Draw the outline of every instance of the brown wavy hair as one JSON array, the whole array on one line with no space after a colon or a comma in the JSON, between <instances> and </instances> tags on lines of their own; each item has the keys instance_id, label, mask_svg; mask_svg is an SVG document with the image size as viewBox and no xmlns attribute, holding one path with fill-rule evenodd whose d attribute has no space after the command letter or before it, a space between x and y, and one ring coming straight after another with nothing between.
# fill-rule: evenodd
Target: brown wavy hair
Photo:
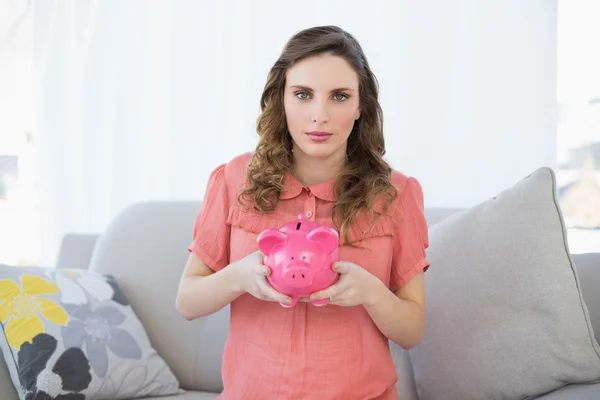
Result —
<instances>
[{"instance_id":1,"label":"brown wavy hair","mask_svg":"<svg viewBox=\"0 0 600 400\"><path fill-rule=\"evenodd\" d=\"M261 113L255 125L260 139L249 165L247 177L248 187L240 192L239 200L242 204L244 198L252 201L254 209L264 213L273 211L284 188L284 177L293 167L292 140L287 128L284 106L284 92L287 70L296 63L306 58L326 53L344 58L358 74L360 118L355 122L348 140L346 162L336 180L334 188L335 200L332 221L346 243L353 246L349 234L354 220L366 210L372 218L371 228L377 221L382 213L386 213L398 193L391 181L391 168L383 158L385 151L382 110L378 100L378 82L370 67L359 43L351 34L336 26L319 26L300 31L290 38L279 57L270 70L260 101ZM384 199L381 204L376 199Z\"/></svg>"}]
</instances>

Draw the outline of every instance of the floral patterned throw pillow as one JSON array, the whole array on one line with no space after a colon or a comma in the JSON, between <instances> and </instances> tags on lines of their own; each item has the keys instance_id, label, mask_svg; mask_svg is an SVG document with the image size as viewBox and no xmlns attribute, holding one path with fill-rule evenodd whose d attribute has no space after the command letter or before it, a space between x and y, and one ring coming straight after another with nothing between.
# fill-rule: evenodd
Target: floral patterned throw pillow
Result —
<instances>
[{"instance_id":1,"label":"floral patterned throw pillow","mask_svg":"<svg viewBox=\"0 0 600 400\"><path fill-rule=\"evenodd\" d=\"M168 366L152 346L144 328L113 278L84 270L72 270L29 267L15 267L0 265L0 344L4 358L21 399L26 400L42 399L47 400L128 399L152 396L164 396L182 393L178 381Z\"/></svg>"}]
</instances>

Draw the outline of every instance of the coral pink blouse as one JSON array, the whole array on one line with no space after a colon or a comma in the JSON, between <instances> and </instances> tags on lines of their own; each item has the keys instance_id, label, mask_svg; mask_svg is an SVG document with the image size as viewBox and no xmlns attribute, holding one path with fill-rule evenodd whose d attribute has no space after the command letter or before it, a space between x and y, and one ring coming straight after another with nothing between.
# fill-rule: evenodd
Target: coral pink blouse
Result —
<instances>
[{"instance_id":1,"label":"coral pink blouse","mask_svg":"<svg viewBox=\"0 0 600 400\"><path fill-rule=\"evenodd\" d=\"M231 303L230 328L224 352L222 375L225 391L217 398L222 400L283 399L303 400L356 399L396 400L397 373L390 354L388 339L381 333L363 307L343 307L331 305L317 307L302 301L292 308L285 308L274 302L261 301L245 293ZM252 155L248 152L218 167L210 175L203 204L195 222L193 240L188 249L196 254L213 270L217 271L257 250L256 236L264 229L275 228L294 220L301 212L310 220L330 227L334 197L332 181L305 187L290 174L286 178L280 200L273 214L262 214L250 208L243 208L237 201L238 190L245 184L246 169ZM394 218L382 217L380 221L360 243L365 248L340 247L340 259L358 264L376 276L394 292L420 272L429 267L425 251L428 246L427 224L424 217L422 188L417 180L394 171L392 177L400 192L392 213ZM351 234L351 238L359 238L369 221L358 221Z\"/></svg>"}]
</instances>

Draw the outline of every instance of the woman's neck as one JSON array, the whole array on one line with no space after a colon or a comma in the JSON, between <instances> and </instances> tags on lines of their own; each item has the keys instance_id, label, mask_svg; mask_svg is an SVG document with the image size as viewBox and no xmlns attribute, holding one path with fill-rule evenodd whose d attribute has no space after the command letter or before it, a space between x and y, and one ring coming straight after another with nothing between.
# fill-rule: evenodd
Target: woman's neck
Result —
<instances>
[{"instance_id":1,"label":"woman's neck","mask_svg":"<svg viewBox=\"0 0 600 400\"><path fill-rule=\"evenodd\" d=\"M335 154L327 158L316 158L308 156L301 152L294 152L294 163L293 174L299 181L305 185L314 185L334 179L343 168L345 161L345 153L340 155Z\"/></svg>"}]
</instances>

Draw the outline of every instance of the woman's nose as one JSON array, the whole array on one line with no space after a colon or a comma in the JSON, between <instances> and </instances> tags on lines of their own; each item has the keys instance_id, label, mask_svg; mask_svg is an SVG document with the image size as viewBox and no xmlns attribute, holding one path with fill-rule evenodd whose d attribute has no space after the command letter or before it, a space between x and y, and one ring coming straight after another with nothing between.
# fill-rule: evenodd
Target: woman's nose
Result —
<instances>
[{"instance_id":1,"label":"woman's nose","mask_svg":"<svg viewBox=\"0 0 600 400\"><path fill-rule=\"evenodd\" d=\"M314 107L311 111L311 121L319 125L327 123L329 120L329 113L326 105L315 102L316 103Z\"/></svg>"}]
</instances>

